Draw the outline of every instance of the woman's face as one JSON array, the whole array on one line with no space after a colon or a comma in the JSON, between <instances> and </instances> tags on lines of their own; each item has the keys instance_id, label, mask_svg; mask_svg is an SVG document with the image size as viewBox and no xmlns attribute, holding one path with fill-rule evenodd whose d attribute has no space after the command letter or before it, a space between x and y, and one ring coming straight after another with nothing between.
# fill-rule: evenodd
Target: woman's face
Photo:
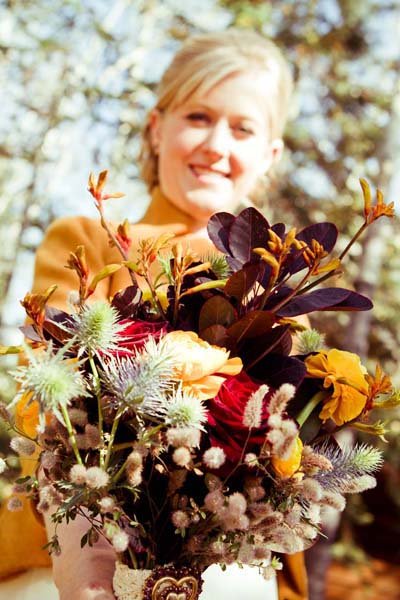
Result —
<instances>
[{"instance_id":1,"label":"woman's face","mask_svg":"<svg viewBox=\"0 0 400 600\"><path fill-rule=\"evenodd\" d=\"M270 76L266 73L256 71L230 76L219 83L206 94L190 98L183 104L162 114L157 111L153 111L151 123L152 141L159 158L159 180L161 189L170 201L200 224L205 224L213 213L223 210L234 211L240 202L251 192L260 176L265 173L282 150L282 140L272 140L270 131L268 90L272 87Z\"/></svg>"}]
</instances>

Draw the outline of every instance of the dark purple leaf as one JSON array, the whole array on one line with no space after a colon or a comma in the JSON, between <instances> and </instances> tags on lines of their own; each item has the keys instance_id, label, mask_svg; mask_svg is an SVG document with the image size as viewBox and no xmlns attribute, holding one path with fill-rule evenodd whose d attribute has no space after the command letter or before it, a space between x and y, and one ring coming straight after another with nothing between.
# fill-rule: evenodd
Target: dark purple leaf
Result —
<instances>
[{"instance_id":1,"label":"dark purple leaf","mask_svg":"<svg viewBox=\"0 0 400 600\"><path fill-rule=\"evenodd\" d=\"M64 330L63 326L70 327L73 325L73 319L72 315L54 307L46 306L45 313L45 320L43 324L43 329L47 339L49 336L54 340L62 344L72 337L70 333Z\"/></svg>"},{"instance_id":2,"label":"dark purple leaf","mask_svg":"<svg viewBox=\"0 0 400 600\"><path fill-rule=\"evenodd\" d=\"M213 215L208 222L207 229L209 237L216 247L218 249L226 254L230 254L229 245L229 234L230 228L235 219L234 215L226 212L220 212Z\"/></svg>"},{"instance_id":3,"label":"dark purple leaf","mask_svg":"<svg viewBox=\"0 0 400 600\"><path fill-rule=\"evenodd\" d=\"M336 243L338 235L337 227L333 223L327 222L323 222L310 225L299 232L296 236L296 238L309 244L314 239L321 244L326 252L330 253L333 249Z\"/></svg>"},{"instance_id":4,"label":"dark purple leaf","mask_svg":"<svg viewBox=\"0 0 400 600\"><path fill-rule=\"evenodd\" d=\"M227 263L231 270L231 271L235 272L242 268L243 264L244 263L240 260L227 255L226 257Z\"/></svg>"},{"instance_id":5,"label":"dark purple leaf","mask_svg":"<svg viewBox=\"0 0 400 600\"><path fill-rule=\"evenodd\" d=\"M28 339L35 342L42 342L42 339L38 334L35 329L33 325L25 325L20 327L19 328L19 329L27 339Z\"/></svg>"},{"instance_id":6,"label":"dark purple leaf","mask_svg":"<svg viewBox=\"0 0 400 600\"><path fill-rule=\"evenodd\" d=\"M234 322L236 313L234 308L227 299L220 295L216 295L205 302L200 310L199 321L199 332L213 325L222 325L225 327L229 327Z\"/></svg>"},{"instance_id":7,"label":"dark purple leaf","mask_svg":"<svg viewBox=\"0 0 400 600\"><path fill-rule=\"evenodd\" d=\"M231 349L233 344L232 338L228 335L225 327L219 324L215 324L202 330L201 333L201 338L211 344L226 348L227 349Z\"/></svg>"},{"instance_id":8,"label":"dark purple leaf","mask_svg":"<svg viewBox=\"0 0 400 600\"><path fill-rule=\"evenodd\" d=\"M250 291L256 282L260 272L260 263L256 263L247 265L229 277L224 288L224 293L237 299L240 304L243 299Z\"/></svg>"},{"instance_id":9,"label":"dark purple leaf","mask_svg":"<svg viewBox=\"0 0 400 600\"><path fill-rule=\"evenodd\" d=\"M262 276L259 281L261 285L264 289L268 288L269 285L273 274L273 270L271 266L264 262L261 262L263 271L262 272Z\"/></svg>"},{"instance_id":10,"label":"dark purple leaf","mask_svg":"<svg viewBox=\"0 0 400 600\"><path fill-rule=\"evenodd\" d=\"M358 311L371 309L373 305L369 298L347 289L339 288L323 288L295 297L277 311L277 315L281 317L292 317L316 311L339 310L343 310L347 311L352 310Z\"/></svg>"},{"instance_id":11,"label":"dark purple leaf","mask_svg":"<svg viewBox=\"0 0 400 600\"><path fill-rule=\"evenodd\" d=\"M45 311L45 316L46 320L61 323L68 323L72 321L71 315L66 312L51 306L46 306Z\"/></svg>"},{"instance_id":12,"label":"dark purple leaf","mask_svg":"<svg viewBox=\"0 0 400 600\"><path fill-rule=\"evenodd\" d=\"M119 292L114 295L111 303L113 307L117 309L122 319L133 317L135 314L142 297L142 293L137 285L132 285Z\"/></svg>"},{"instance_id":13,"label":"dark purple leaf","mask_svg":"<svg viewBox=\"0 0 400 600\"><path fill-rule=\"evenodd\" d=\"M72 337L72 333L67 332L54 321L46 320L43 325L44 331L48 334L54 339L63 344Z\"/></svg>"},{"instance_id":14,"label":"dark purple leaf","mask_svg":"<svg viewBox=\"0 0 400 600\"><path fill-rule=\"evenodd\" d=\"M289 331L289 325L273 327L268 331L255 337L246 336L247 338L241 346L240 355L246 367L253 368L259 362L263 360L267 355L271 353L283 355L289 355L292 347L292 337Z\"/></svg>"},{"instance_id":15,"label":"dark purple leaf","mask_svg":"<svg viewBox=\"0 0 400 600\"><path fill-rule=\"evenodd\" d=\"M283 356L276 354L268 354L264 359L257 364L254 368L249 371L249 375L261 381L265 382L272 387L276 389L280 387L283 383L290 383L297 388L303 380L306 374L306 368L303 362L295 357Z\"/></svg>"},{"instance_id":16,"label":"dark purple leaf","mask_svg":"<svg viewBox=\"0 0 400 600\"><path fill-rule=\"evenodd\" d=\"M275 315L266 311L255 310L247 313L238 321L228 328L228 334L238 342L245 338L255 338L271 330L276 320Z\"/></svg>"},{"instance_id":17,"label":"dark purple leaf","mask_svg":"<svg viewBox=\"0 0 400 600\"><path fill-rule=\"evenodd\" d=\"M308 226L299 232L296 236L298 240L303 241L310 245L313 239L314 239L321 244L326 252L330 253L333 249L337 241L338 231L334 224L327 222L323 222ZM295 273L305 268L307 265L302 256L300 256L291 263L289 269L290 273ZM297 256L298 251L294 251Z\"/></svg>"},{"instance_id":18,"label":"dark purple leaf","mask_svg":"<svg viewBox=\"0 0 400 600\"><path fill-rule=\"evenodd\" d=\"M285 224L281 223L275 223L271 228L282 240L285 234Z\"/></svg>"},{"instance_id":19,"label":"dark purple leaf","mask_svg":"<svg viewBox=\"0 0 400 600\"><path fill-rule=\"evenodd\" d=\"M333 306L329 307L323 310L332 311L362 311L371 310L373 307L373 303L368 297L363 295L356 292L350 291L349 296L341 302L338 303Z\"/></svg>"},{"instance_id":20,"label":"dark purple leaf","mask_svg":"<svg viewBox=\"0 0 400 600\"><path fill-rule=\"evenodd\" d=\"M264 306L264 310L271 310L279 303L290 294L294 289L286 285L282 285L278 290L274 290L274 292L270 294L268 299Z\"/></svg>"},{"instance_id":21,"label":"dark purple leaf","mask_svg":"<svg viewBox=\"0 0 400 600\"><path fill-rule=\"evenodd\" d=\"M253 249L257 247L266 247L268 240L268 235L269 223L261 213L254 208L250 207L243 210L236 218L230 227L229 238L229 244L230 254L235 258L245 263L254 258Z\"/></svg>"}]
</instances>

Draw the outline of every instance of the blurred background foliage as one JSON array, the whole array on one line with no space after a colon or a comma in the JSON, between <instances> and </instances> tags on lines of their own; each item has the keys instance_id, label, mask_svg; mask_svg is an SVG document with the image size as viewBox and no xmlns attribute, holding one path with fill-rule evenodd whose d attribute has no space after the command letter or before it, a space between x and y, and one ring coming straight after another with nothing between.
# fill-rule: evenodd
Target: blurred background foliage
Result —
<instances>
[{"instance_id":1,"label":"blurred background foliage","mask_svg":"<svg viewBox=\"0 0 400 600\"><path fill-rule=\"evenodd\" d=\"M222 30L231 25L254 29L276 40L292 64L296 87L291 118L286 134L287 151L278 172L268 183L268 192L260 195L261 206L272 219L302 226L318 220L334 220L341 233L339 250L344 247L362 220L362 200L358 179L364 176L400 207L400 0L133 0L35 0L0 0L0 241L0 343L19 343L23 313L18 301L30 289L35 251L48 224L59 215L80 213L96 217L86 190L88 172L108 168L111 173L110 188L126 192L126 198L110 206L110 217L138 219L144 211L148 196L139 178L136 160L143 117L152 105L156 83L181 41L194 32ZM312 324L327 332L327 343L359 352L371 366L378 360L398 384L400 380L399 362L400 256L399 222L380 221L353 249L343 278L358 290L372 296L376 309L371 313L326 313ZM387 456L398 473L400 416L393 413ZM0 364L0 398L7 401L14 394L14 385L8 371L14 359L7 357ZM392 485L388 493L400 516L400 491Z\"/></svg>"}]
</instances>

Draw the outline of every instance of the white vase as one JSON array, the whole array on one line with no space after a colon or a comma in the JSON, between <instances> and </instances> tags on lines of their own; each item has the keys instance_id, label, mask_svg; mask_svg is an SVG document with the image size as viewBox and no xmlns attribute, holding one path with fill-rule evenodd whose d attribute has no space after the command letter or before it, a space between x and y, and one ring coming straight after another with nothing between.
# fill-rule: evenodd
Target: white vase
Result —
<instances>
[{"instance_id":1,"label":"white vase","mask_svg":"<svg viewBox=\"0 0 400 600\"><path fill-rule=\"evenodd\" d=\"M278 592L276 576L274 575L268 579L264 578L258 567L252 567L247 565L239 566L235 564L228 565L224 571L219 565L214 564L207 568L202 575L203 585L199 600L278 600Z\"/></svg>"},{"instance_id":2,"label":"white vase","mask_svg":"<svg viewBox=\"0 0 400 600\"><path fill-rule=\"evenodd\" d=\"M173 565L166 565L157 567L153 570L148 570L132 569L122 563L117 562L113 580L113 586L115 595L118 600L198 600L201 586L200 572L187 567L180 568Z\"/></svg>"},{"instance_id":3,"label":"white vase","mask_svg":"<svg viewBox=\"0 0 400 600\"><path fill-rule=\"evenodd\" d=\"M247 600L278 600L277 582L275 576L267 580L261 575L258 568L246 566L240 567L234 564L227 566L226 570L222 570L219 565L212 565L204 571L202 578L203 582L202 591L198 596L197 585L190 591L183 592L181 583L186 578L176 577L162 577L165 581L172 583L170 592L166 594L160 588L160 592L147 593L149 600L157 600L162 597L168 600ZM154 571L132 569L122 563L117 563L113 581L114 591L117 600L143 600L146 581Z\"/></svg>"},{"instance_id":4,"label":"white vase","mask_svg":"<svg viewBox=\"0 0 400 600\"><path fill-rule=\"evenodd\" d=\"M115 595L118 600L143 600L143 594L144 584L147 578L151 575L152 571L150 570L136 569L131 569L126 565L118 562L117 561L113 579L113 586Z\"/></svg>"}]
</instances>

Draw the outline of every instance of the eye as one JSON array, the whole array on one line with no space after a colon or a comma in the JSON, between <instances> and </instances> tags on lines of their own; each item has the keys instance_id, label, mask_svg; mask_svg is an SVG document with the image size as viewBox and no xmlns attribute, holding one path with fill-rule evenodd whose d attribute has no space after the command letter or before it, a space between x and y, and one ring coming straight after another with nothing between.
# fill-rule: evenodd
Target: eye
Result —
<instances>
[{"instance_id":1,"label":"eye","mask_svg":"<svg viewBox=\"0 0 400 600\"><path fill-rule=\"evenodd\" d=\"M197 123L195 122L202 123L206 123L210 122L210 118L208 114L204 112L199 111L195 111L186 115L186 119L192 122Z\"/></svg>"},{"instance_id":2,"label":"eye","mask_svg":"<svg viewBox=\"0 0 400 600\"><path fill-rule=\"evenodd\" d=\"M236 131L238 135L244 137L248 137L254 135L255 133L254 129L251 126L242 124L238 124L234 126L234 130Z\"/></svg>"}]
</instances>

